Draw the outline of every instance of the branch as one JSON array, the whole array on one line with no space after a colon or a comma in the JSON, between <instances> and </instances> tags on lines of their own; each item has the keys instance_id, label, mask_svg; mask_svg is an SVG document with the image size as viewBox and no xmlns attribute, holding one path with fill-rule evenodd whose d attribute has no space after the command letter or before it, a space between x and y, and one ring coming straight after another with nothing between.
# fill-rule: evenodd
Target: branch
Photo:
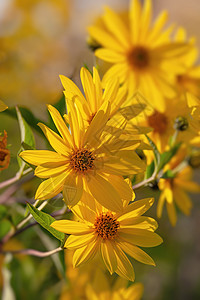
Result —
<instances>
[{"instance_id":1,"label":"branch","mask_svg":"<svg viewBox=\"0 0 200 300\"><path fill-rule=\"evenodd\" d=\"M31 172L32 170L32 168L30 168L26 170L25 170L22 174L20 170L17 174L16 172L16 175L14 177L7 180L1 183L0 184L0 189L1 189L14 183L18 181L21 177L22 176L27 174Z\"/></svg>"},{"instance_id":2,"label":"branch","mask_svg":"<svg viewBox=\"0 0 200 300\"><path fill-rule=\"evenodd\" d=\"M17 254L30 255L40 257L47 257L52 255L63 250L63 248L59 247L55 249L50 251L44 252L39 251L32 249L25 249L13 251L9 250L3 251L1 251L2 254L6 254L8 253L13 254Z\"/></svg>"}]
</instances>

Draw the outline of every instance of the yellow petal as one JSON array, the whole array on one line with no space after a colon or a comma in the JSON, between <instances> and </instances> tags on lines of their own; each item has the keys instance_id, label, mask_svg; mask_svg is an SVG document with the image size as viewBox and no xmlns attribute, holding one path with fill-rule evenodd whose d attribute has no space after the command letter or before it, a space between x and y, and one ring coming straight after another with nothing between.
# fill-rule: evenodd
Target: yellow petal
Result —
<instances>
[{"instance_id":1,"label":"yellow petal","mask_svg":"<svg viewBox=\"0 0 200 300\"><path fill-rule=\"evenodd\" d=\"M77 267L84 263L88 262L90 260L95 256L99 246L98 241L94 241L83 247L78 249L74 252L73 259L73 267Z\"/></svg>"},{"instance_id":2,"label":"yellow petal","mask_svg":"<svg viewBox=\"0 0 200 300\"><path fill-rule=\"evenodd\" d=\"M116 40L118 40L120 44L122 44L125 49L129 49L130 47L130 40L129 33L124 23L118 14L106 7L105 10L106 11L103 17L103 21L104 21L106 26L111 33L115 36Z\"/></svg>"},{"instance_id":3,"label":"yellow petal","mask_svg":"<svg viewBox=\"0 0 200 300\"><path fill-rule=\"evenodd\" d=\"M111 34L110 34L106 31L97 27L93 26L88 28L89 33L94 39L96 41L101 45L106 48L111 49L118 52L123 52L124 50L124 48L122 44Z\"/></svg>"},{"instance_id":4,"label":"yellow petal","mask_svg":"<svg viewBox=\"0 0 200 300\"><path fill-rule=\"evenodd\" d=\"M165 24L168 18L168 13L167 11L163 11L157 18L155 22L152 30L148 38L148 42L152 42L152 43L157 39L160 34L160 32Z\"/></svg>"},{"instance_id":5,"label":"yellow petal","mask_svg":"<svg viewBox=\"0 0 200 300\"><path fill-rule=\"evenodd\" d=\"M48 109L53 120L59 132L63 138L68 147L73 147L73 144L71 139L71 135L68 128L65 123L57 109L55 109L52 105L48 105Z\"/></svg>"},{"instance_id":6,"label":"yellow petal","mask_svg":"<svg viewBox=\"0 0 200 300\"><path fill-rule=\"evenodd\" d=\"M70 173L69 173L65 180L63 190L63 194L65 203L71 208L72 207L78 203L82 196L83 190L83 182L82 177L77 175L72 172Z\"/></svg>"},{"instance_id":7,"label":"yellow petal","mask_svg":"<svg viewBox=\"0 0 200 300\"><path fill-rule=\"evenodd\" d=\"M73 142L75 147L80 148L81 146L81 130L83 130L82 126L81 128L80 125L79 120L78 116L79 112L73 101L71 100L66 99L67 105L68 114L70 129L72 134Z\"/></svg>"},{"instance_id":8,"label":"yellow petal","mask_svg":"<svg viewBox=\"0 0 200 300\"><path fill-rule=\"evenodd\" d=\"M56 152L45 150L27 150L22 152L18 155L21 157L26 161L31 164L36 165L41 165L41 164L46 167L56 167L66 163L66 157L60 155Z\"/></svg>"},{"instance_id":9,"label":"yellow petal","mask_svg":"<svg viewBox=\"0 0 200 300\"><path fill-rule=\"evenodd\" d=\"M117 63L110 67L103 77L102 82L103 88L104 86L105 88L106 82L110 81L113 78L118 78L121 84L122 83L128 78L128 71L129 73L128 67L126 63ZM96 56L100 58L98 55Z\"/></svg>"},{"instance_id":10,"label":"yellow petal","mask_svg":"<svg viewBox=\"0 0 200 300\"><path fill-rule=\"evenodd\" d=\"M35 199L42 200L50 199L58 194L62 191L65 179L67 175L67 174L63 173L55 177L52 177L42 182L39 186L37 190L35 195Z\"/></svg>"},{"instance_id":11,"label":"yellow petal","mask_svg":"<svg viewBox=\"0 0 200 300\"><path fill-rule=\"evenodd\" d=\"M91 74L87 69L83 67L81 70L80 75L83 88L86 98L91 107L91 109L94 113L97 109L96 100L95 89L93 79Z\"/></svg>"},{"instance_id":12,"label":"yellow petal","mask_svg":"<svg viewBox=\"0 0 200 300\"><path fill-rule=\"evenodd\" d=\"M158 202L157 209L157 217L160 218L161 218L164 204L166 199L165 197L165 193L163 192L161 192Z\"/></svg>"},{"instance_id":13,"label":"yellow petal","mask_svg":"<svg viewBox=\"0 0 200 300\"><path fill-rule=\"evenodd\" d=\"M126 240L129 243L143 247L152 247L160 245L163 241L161 237L157 234L151 231L145 229L141 229L135 228L130 226L130 228L122 228L120 227L119 233L119 237Z\"/></svg>"},{"instance_id":14,"label":"yellow petal","mask_svg":"<svg viewBox=\"0 0 200 300\"><path fill-rule=\"evenodd\" d=\"M123 208L123 204L121 199L119 195L112 185L101 176L97 174L95 176L91 176L87 182L88 187L91 193L96 200L103 206L112 211L116 211L121 212Z\"/></svg>"},{"instance_id":15,"label":"yellow petal","mask_svg":"<svg viewBox=\"0 0 200 300\"><path fill-rule=\"evenodd\" d=\"M80 90L73 81L66 77L62 75L60 75L60 77L62 84L66 91L65 94L66 98L71 99L71 100L77 97L78 96L84 103L85 99L83 95Z\"/></svg>"},{"instance_id":16,"label":"yellow petal","mask_svg":"<svg viewBox=\"0 0 200 300\"><path fill-rule=\"evenodd\" d=\"M42 178L46 178L57 175L61 173L66 173L66 177L67 176L68 170L68 165L65 164L57 167L43 167L43 165L41 166L42 165L37 166L37 167L34 172L35 176Z\"/></svg>"},{"instance_id":17,"label":"yellow petal","mask_svg":"<svg viewBox=\"0 0 200 300\"><path fill-rule=\"evenodd\" d=\"M57 230L64 233L69 234L78 235L83 235L91 233L92 230L88 227L85 223L68 220L59 220L52 223L51 226L52 227Z\"/></svg>"},{"instance_id":18,"label":"yellow petal","mask_svg":"<svg viewBox=\"0 0 200 300\"><path fill-rule=\"evenodd\" d=\"M54 150L60 154L62 154L68 156L70 150L67 145L64 141L60 136L45 125L41 123L39 123L38 126L40 127L47 138L49 142L54 149Z\"/></svg>"},{"instance_id":19,"label":"yellow petal","mask_svg":"<svg viewBox=\"0 0 200 300\"><path fill-rule=\"evenodd\" d=\"M177 188L177 189L174 190L174 195L175 201L181 211L186 215L190 215L191 210L192 206L192 203L190 198L184 191Z\"/></svg>"},{"instance_id":20,"label":"yellow petal","mask_svg":"<svg viewBox=\"0 0 200 300\"><path fill-rule=\"evenodd\" d=\"M140 35L140 28L141 10L141 6L139 0L131 0L130 5L130 13L129 17L130 21L130 25L132 37L132 41L133 43L137 43Z\"/></svg>"},{"instance_id":21,"label":"yellow petal","mask_svg":"<svg viewBox=\"0 0 200 300\"><path fill-rule=\"evenodd\" d=\"M101 243L100 249L103 260L106 266L110 273L111 274L113 274L115 271L117 267L117 260L114 252L113 251L112 242L108 241L106 241Z\"/></svg>"},{"instance_id":22,"label":"yellow petal","mask_svg":"<svg viewBox=\"0 0 200 300\"><path fill-rule=\"evenodd\" d=\"M119 246L116 245L114 249L115 254L117 259L117 268L116 273L121 276L131 281L134 281L135 279L134 269L133 268L130 262L124 253Z\"/></svg>"},{"instance_id":23,"label":"yellow petal","mask_svg":"<svg viewBox=\"0 0 200 300\"><path fill-rule=\"evenodd\" d=\"M157 229L158 225L158 223L152 218L144 216L136 217L131 217L131 216L127 218L127 216L122 215L122 216L118 218L119 223L120 221L120 226L121 228L125 228L129 226L131 226L135 228L146 229L151 231L155 231Z\"/></svg>"},{"instance_id":24,"label":"yellow petal","mask_svg":"<svg viewBox=\"0 0 200 300\"><path fill-rule=\"evenodd\" d=\"M148 33L149 28L150 26L152 14L152 1L150 0L146 0L144 3L144 5L141 18L141 27L142 29L140 33L140 41L146 40L145 39L145 38Z\"/></svg>"},{"instance_id":25,"label":"yellow petal","mask_svg":"<svg viewBox=\"0 0 200 300\"><path fill-rule=\"evenodd\" d=\"M177 221L177 219L176 210L173 202L166 202L167 210L169 219L172 226L175 226Z\"/></svg>"},{"instance_id":26,"label":"yellow petal","mask_svg":"<svg viewBox=\"0 0 200 300\"><path fill-rule=\"evenodd\" d=\"M95 91L96 102L97 110L99 109L102 104L102 94L103 96L102 86L98 71L97 70L94 66L93 69L93 79Z\"/></svg>"},{"instance_id":27,"label":"yellow petal","mask_svg":"<svg viewBox=\"0 0 200 300\"><path fill-rule=\"evenodd\" d=\"M122 176L111 175L107 175L109 176L107 177L109 181L117 191L122 199L125 200L131 201L133 196L133 192L132 188L130 188L129 184L124 180Z\"/></svg>"},{"instance_id":28,"label":"yellow petal","mask_svg":"<svg viewBox=\"0 0 200 300\"><path fill-rule=\"evenodd\" d=\"M95 51L95 55L99 58L107 62L112 63L122 63L126 61L126 56L122 53L117 52L113 50L104 48L100 48Z\"/></svg>"},{"instance_id":29,"label":"yellow petal","mask_svg":"<svg viewBox=\"0 0 200 300\"><path fill-rule=\"evenodd\" d=\"M148 254L138 247L129 243L122 241L118 242L118 243L122 250L135 259L140 262L146 264L155 266L155 262L154 261Z\"/></svg>"},{"instance_id":30,"label":"yellow petal","mask_svg":"<svg viewBox=\"0 0 200 300\"><path fill-rule=\"evenodd\" d=\"M154 203L154 199L152 198L148 198L140 200L134 202L126 207L124 210L123 214L123 218L135 217L140 216L146 212L153 204Z\"/></svg>"},{"instance_id":31,"label":"yellow petal","mask_svg":"<svg viewBox=\"0 0 200 300\"><path fill-rule=\"evenodd\" d=\"M64 247L70 249L75 249L80 248L86 245L94 240L95 240L94 232L91 232L91 233L79 235L80 236L71 235L68 237L65 243Z\"/></svg>"}]
</instances>

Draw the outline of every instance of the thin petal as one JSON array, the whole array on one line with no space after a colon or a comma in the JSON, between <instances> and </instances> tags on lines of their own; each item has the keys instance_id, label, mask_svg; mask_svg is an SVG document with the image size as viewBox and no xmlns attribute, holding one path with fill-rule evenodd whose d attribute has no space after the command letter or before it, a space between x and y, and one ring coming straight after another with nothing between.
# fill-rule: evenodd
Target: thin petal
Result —
<instances>
[{"instance_id":1,"label":"thin petal","mask_svg":"<svg viewBox=\"0 0 200 300\"><path fill-rule=\"evenodd\" d=\"M91 74L87 69L83 67L81 70L80 75L82 84L86 98L89 103L91 107L91 110L95 112L97 110L96 101L95 89L93 79Z\"/></svg>"},{"instance_id":2,"label":"thin petal","mask_svg":"<svg viewBox=\"0 0 200 300\"><path fill-rule=\"evenodd\" d=\"M73 259L73 267L77 267L84 263L89 261L90 260L95 256L97 251L99 247L98 241L93 241L87 245L79 249L78 249L74 252Z\"/></svg>"},{"instance_id":3,"label":"thin petal","mask_svg":"<svg viewBox=\"0 0 200 300\"><path fill-rule=\"evenodd\" d=\"M134 202L126 207L124 210L122 217L122 219L133 217L135 216L136 217L140 216L146 212L153 204L154 203L154 199L152 198L148 198L140 200Z\"/></svg>"},{"instance_id":4,"label":"thin petal","mask_svg":"<svg viewBox=\"0 0 200 300\"><path fill-rule=\"evenodd\" d=\"M119 223L120 221L120 226L121 228L125 228L129 226L135 228L146 229L151 231L155 231L157 229L158 225L158 223L152 218L144 216L136 217L131 217L131 216L127 218L127 216L122 215L122 216L118 218Z\"/></svg>"},{"instance_id":5,"label":"thin petal","mask_svg":"<svg viewBox=\"0 0 200 300\"><path fill-rule=\"evenodd\" d=\"M114 250L117 260L117 268L116 273L121 276L131 281L134 281L135 279L134 269L133 269L132 265L125 254L124 253L119 246L116 245Z\"/></svg>"},{"instance_id":6,"label":"thin petal","mask_svg":"<svg viewBox=\"0 0 200 300\"><path fill-rule=\"evenodd\" d=\"M63 173L57 176L53 177L52 177L42 182L39 186L37 190L35 195L35 199L42 200L50 199L58 194L62 191L63 187L67 174Z\"/></svg>"},{"instance_id":7,"label":"thin petal","mask_svg":"<svg viewBox=\"0 0 200 300\"><path fill-rule=\"evenodd\" d=\"M63 119L57 109L55 109L52 105L48 105L48 109L53 120L58 130L68 147L69 148L73 147L72 138L68 128L65 123Z\"/></svg>"},{"instance_id":8,"label":"thin petal","mask_svg":"<svg viewBox=\"0 0 200 300\"><path fill-rule=\"evenodd\" d=\"M113 251L112 243L108 241L106 241L101 243L100 249L103 260L106 266L110 273L111 274L113 274L115 271L117 267L117 260L114 252Z\"/></svg>"},{"instance_id":9,"label":"thin petal","mask_svg":"<svg viewBox=\"0 0 200 300\"><path fill-rule=\"evenodd\" d=\"M133 192L132 188L130 188L129 184L124 180L122 176L110 175L108 175L108 179L109 181L117 191L122 199L125 200L131 201L133 196Z\"/></svg>"},{"instance_id":10,"label":"thin petal","mask_svg":"<svg viewBox=\"0 0 200 300\"><path fill-rule=\"evenodd\" d=\"M126 61L126 56L122 53L117 52L113 50L104 48L99 48L101 49L96 50L95 55L105 61L111 63L122 63Z\"/></svg>"},{"instance_id":11,"label":"thin petal","mask_svg":"<svg viewBox=\"0 0 200 300\"><path fill-rule=\"evenodd\" d=\"M169 219L172 226L175 226L177 221L177 216L175 207L173 202L166 202L167 210Z\"/></svg>"},{"instance_id":12,"label":"thin petal","mask_svg":"<svg viewBox=\"0 0 200 300\"><path fill-rule=\"evenodd\" d=\"M38 125L42 130L49 142L54 149L54 150L60 154L62 154L68 156L69 150L70 150L66 143L64 141L60 136L45 125L41 123L38 124Z\"/></svg>"},{"instance_id":13,"label":"thin petal","mask_svg":"<svg viewBox=\"0 0 200 300\"><path fill-rule=\"evenodd\" d=\"M122 241L118 243L122 250L135 259L140 262L146 264L155 266L155 262L154 261L148 254L138 247L129 243Z\"/></svg>"},{"instance_id":14,"label":"thin petal","mask_svg":"<svg viewBox=\"0 0 200 300\"><path fill-rule=\"evenodd\" d=\"M34 175L35 173L35 176L42 178L46 178L57 175L61 173L66 173L66 177L67 176L68 170L68 165L65 164L57 167L43 167L43 165L39 165L35 170Z\"/></svg>"},{"instance_id":15,"label":"thin petal","mask_svg":"<svg viewBox=\"0 0 200 300\"><path fill-rule=\"evenodd\" d=\"M83 190L83 182L82 177L77 175L72 172L70 173L69 173L65 180L63 190L63 194L65 203L71 208L72 207L78 203L82 196Z\"/></svg>"},{"instance_id":16,"label":"thin petal","mask_svg":"<svg viewBox=\"0 0 200 300\"><path fill-rule=\"evenodd\" d=\"M60 155L56 152L45 150L27 150L20 153L19 156L23 158L24 160L33 165L42 165L46 167L56 167L66 163L66 157Z\"/></svg>"},{"instance_id":17,"label":"thin petal","mask_svg":"<svg viewBox=\"0 0 200 300\"><path fill-rule=\"evenodd\" d=\"M121 212L123 208L123 204L121 199L119 195L112 185L101 176L97 174L95 176L91 176L88 181L87 184L89 189L91 193L98 202L103 206L112 211L116 211Z\"/></svg>"},{"instance_id":18,"label":"thin petal","mask_svg":"<svg viewBox=\"0 0 200 300\"><path fill-rule=\"evenodd\" d=\"M69 220L59 220L52 223L51 226L52 227L57 230L64 233L68 234L79 235L77 236L81 235L90 234L92 230L92 229L89 228L87 224L80 222L73 221Z\"/></svg>"},{"instance_id":19,"label":"thin petal","mask_svg":"<svg viewBox=\"0 0 200 300\"><path fill-rule=\"evenodd\" d=\"M160 245L163 241L161 237L157 234L151 231L145 229L127 228L120 228L119 233L119 237L126 240L129 243L143 247L152 247Z\"/></svg>"},{"instance_id":20,"label":"thin petal","mask_svg":"<svg viewBox=\"0 0 200 300\"><path fill-rule=\"evenodd\" d=\"M75 249L80 248L95 240L94 232L92 232L90 233L77 236L75 235L70 235L67 239L65 243L64 247L70 249Z\"/></svg>"}]
</instances>

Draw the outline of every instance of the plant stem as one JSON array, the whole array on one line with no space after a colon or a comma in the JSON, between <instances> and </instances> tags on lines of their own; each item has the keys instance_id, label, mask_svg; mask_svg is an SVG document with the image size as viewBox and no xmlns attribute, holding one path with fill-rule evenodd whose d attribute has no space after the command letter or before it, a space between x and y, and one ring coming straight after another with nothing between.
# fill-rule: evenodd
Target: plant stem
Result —
<instances>
[{"instance_id":1,"label":"plant stem","mask_svg":"<svg viewBox=\"0 0 200 300\"><path fill-rule=\"evenodd\" d=\"M25 249L13 251L9 250L3 251L0 252L3 254L8 254L6 253L16 254L31 255L39 257L45 257L50 256L62 250L64 250L60 247L59 247L55 249L50 251L44 252L39 251L34 249Z\"/></svg>"},{"instance_id":2,"label":"plant stem","mask_svg":"<svg viewBox=\"0 0 200 300\"><path fill-rule=\"evenodd\" d=\"M21 173L21 171L20 171L17 173L16 174L14 177L7 180L1 183L0 184L0 189L4 188L14 183L20 179L22 175L23 176L26 175L32 171L32 168L30 168L26 170Z\"/></svg>"}]
</instances>

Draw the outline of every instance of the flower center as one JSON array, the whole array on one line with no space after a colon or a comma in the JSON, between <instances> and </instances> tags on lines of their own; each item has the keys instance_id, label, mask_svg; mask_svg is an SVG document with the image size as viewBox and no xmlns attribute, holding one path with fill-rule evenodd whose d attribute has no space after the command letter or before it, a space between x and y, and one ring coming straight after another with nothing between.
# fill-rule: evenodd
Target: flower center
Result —
<instances>
[{"instance_id":1,"label":"flower center","mask_svg":"<svg viewBox=\"0 0 200 300\"><path fill-rule=\"evenodd\" d=\"M168 120L166 116L164 114L157 111L155 111L152 115L148 117L148 122L149 126L153 128L154 130L154 132L156 132L160 134L162 134L167 131L166 130L168 125Z\"/></svg>"},{"instance_id":2,"label":"flower center","mask_svg":"<svg viewBox=\"0 0 200 300\"><path fill-rule=\"evenodd\" d=\"M74 150L72 154L70 156L70 165L72 169L76 172L86 173L89 169L90 170L94 168L94 162L95 158L92 152L86 149L76 149L78 150Z\"/></svg>"},{"instance_id":3,"label":"flower center","mask_svg":"<svg viewBox=\"0 0 200 300\"><path fill-rule=\"evenodd\" d=\"M133 50L128 53L128 60L131 66L138 69L142 69L146 68L149 64L149 55L148 50L141 46L136 46L138 47L133 48Z\"/></svg>"},{"instance_id":4,"label":"flower center","mask_svg":"<svg viewBox=\"0 0 200 300\"><path fill-rule=\"evenodd\" d=\"M105 240L108 239L112 239L116 238L118 229L119 229L119 223L113 215L113 214L108 212L106 213L102 213L98 216L97 216L94 224L95 230L98 236Z\"/></svg>"}]
</instances>

